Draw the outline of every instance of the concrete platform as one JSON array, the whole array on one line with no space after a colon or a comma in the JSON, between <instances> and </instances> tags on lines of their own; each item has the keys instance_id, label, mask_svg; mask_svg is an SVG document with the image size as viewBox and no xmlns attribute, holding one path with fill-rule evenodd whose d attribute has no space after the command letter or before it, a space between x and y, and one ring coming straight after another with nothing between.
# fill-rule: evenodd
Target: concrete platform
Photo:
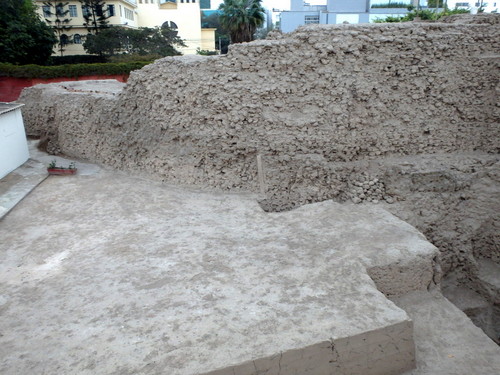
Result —
<instances>
[{"instance_id":1,"label":"concrete platform","mask_svg":"<svg viewBox=\"0 0 500 375\"><path fill-rule=\"evenodd\" d=\"M40 183L48 176L46 166L36 160L30 159L27 162L6 176L0 179L0 220L17 204L35 188Z\"/></svg>"},{"instance_id":2,"label":"concrete platform","mask_svg":"<svg viewBox=\"0 0 500 375\"><path fill-rule=\"evenodd\" d=\"M171 187L98 169L92 174L69 177L50 176L0 222L0 373L131 374L193 375L198 374L399 374L414 367L413 328L409 317L382 294L368 275L367 269L387 293L402 293L415 289L425 289L432 279L432 262L436 249L413 228L381 209L323 202L285 213L268 214L261 210L253 196L212 194Z\"/></svg>"},{"instance_id":3,"label":"concrete platform","mask_svg":"<svg viewBox=\"0 0 500 375\"><path fill-rule=\"evenodd\" d=\"M409 314L414 324L414 338L417 350L417 368L404 375L491 375L500 373L500 347L487 337L482 330L473 324L469 318L438 291L434 289L432 293L418 291L394 299L395 303Z\"/></svg>"},{"instance_id":4,"label":"concrete platform","mask_svg":"<svg viewBox=\"0 0 500 375\"><path fill-rule=\"evenodd\" d=\"M0 219L1 219L44 180L48 177L47 168L51 161L55 160L57 165L68 166L73 160L59 156L49 155L37 149L38 140L27 140L30 157L27 162L7 175L0 179ZM93 175L99 172L101 168L94 164L79 162L77 166L79 175Z\"/></svg>"}]
</instances>

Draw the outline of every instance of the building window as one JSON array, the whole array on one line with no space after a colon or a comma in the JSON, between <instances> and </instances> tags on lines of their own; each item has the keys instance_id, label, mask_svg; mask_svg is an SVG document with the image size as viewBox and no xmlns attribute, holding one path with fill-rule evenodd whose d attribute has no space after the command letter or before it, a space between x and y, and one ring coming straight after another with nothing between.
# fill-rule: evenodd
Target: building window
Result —
<instances>
[{"instance_id":1,"label":"building window","mask_svg":"<svg viewBox=\"0 0 500 375\"><path fill-rule=\"evenodd\" d=\"M315 15L313 16L305 16L304 24L319 24L319 15Z\"/></svg>"},{"instance_id":2,"label":"building window","mask_svg":"<svg viewBox=\"0 0 500 375\"><path fill-rule=\"evenodd\" d=\"M167 21L163 23L161 27L164 28L168 28L174 30L178 29L178 27L176 23L172 21Z\"/></svg>"},{"instance_id":3,"label":"building window","mask_svg":"<svg viewBox=\"0 0 500 375\"><path fill-rule=\"evenodd\" d=\"M174 37L178 35L178 27L176 23L172 21L167 21L163 23L161 27L163 29L167 29L168 31L169 36Z\"/></svg>"},{"instance_id":4,"label":"building window","mask_svg":"<svg viewBox=\"0 0 500 375\"><path fill-rule=\"evenodd\" d=\"M62 34L60 37L60 45L64 46L68 44L69 44L69 39L67 35L66 34Z\"/></svg>"},{"instance_id":5,"label":"building window","mask_svg":"<svg viewBox=\"0 0 500 375\"><path fill-rule=\"evenodd\" d=\"M82 44L82 42L80 34L74 34L73 39L74 44Z\"/></svg>"},{"instance_id":6,"label":"building window","mask_svg":"<svg viewBox=\"0 0 500 375\"><path fill-rule=\"evenodd\" d=\"M64 5L62 5L61 2L58 6L57 4L55 8L56 10L56 15L60 17L62 17L64 13Z\"/></svg>"},{"instance_id":7,"label":"building window","mask_svg":"<svg viewBox=\"0 0 500 375\"><path fill-rule=\"evenodd\" d=\"M43 14L45 18L47 18L51 17L51 15L50 6L42 6Z\"/></svg>"},{"instance_id":8,"label":"building window","mask_svg":"<svg viewBox=\"0 0 500 375\"><path fill-rule=\"evenodd\" d=\"M110 17L115 16L115 5L108 5L108 12Z\"/></svg>"},{"instance_id":9,"label":"building window","mask_svg":"<svg viewBox=\"0 0 500 375\"><path fill-rule=\"evenodd\" d=\"M79 16L77 14L77 6L75 5L69 5L69 13L70 17L75 17Z\"/></svg>"},{"instance_id":10,"label":"building window","mask_svg":"<svg viewBox=\"0 0 500 375\"><path fill-rule=\"evenodd\" d=\"M130 20L134 20L134 16L133 11L127 8L124 8L124 10L125 18Z\"/></svg>"},{"instance_id":11,"label":"building window","mask_svg":"<svg viewBox=\"0 0 500 375\"><path fill-rule=\"evenodd\" d=\"M82 5L82 13L83 17L89 17L91 14L91 12L88 6Z\"/></svg>"},{"instance_id":12,"label":"building window","mask_svg":"<svg viewBox=\"0 0 500 375\"><path fill-rule=\"evenodd\" d=\"M102 17L103 15L103 7L101 6L96 6L95 8L95 12L97 16Z\"/></svg>"}]
</instances>

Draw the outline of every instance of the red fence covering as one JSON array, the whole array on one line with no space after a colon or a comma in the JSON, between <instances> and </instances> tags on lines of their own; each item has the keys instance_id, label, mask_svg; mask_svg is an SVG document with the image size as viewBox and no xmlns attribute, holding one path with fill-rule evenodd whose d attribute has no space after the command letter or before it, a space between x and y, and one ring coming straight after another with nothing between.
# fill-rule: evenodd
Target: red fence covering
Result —
<instances>
[{"instance_id":1,"label":"red fence covering","mask_svg":"<svg viewBox=\"0 0 500 375\"><path fill-rule=\"evenodd\" d=\"M66 77L50 78L49 79L29 78L0 77L0 102L9 102L17 100L19 97L23 88L42 83L42 84L60 82L71 81L92 80L115 79L121 82L126 82L128 78L128 75L111 75L109 76L99 75L93 76L85 76L73 78Z\"/></svg>"}]
</instances>

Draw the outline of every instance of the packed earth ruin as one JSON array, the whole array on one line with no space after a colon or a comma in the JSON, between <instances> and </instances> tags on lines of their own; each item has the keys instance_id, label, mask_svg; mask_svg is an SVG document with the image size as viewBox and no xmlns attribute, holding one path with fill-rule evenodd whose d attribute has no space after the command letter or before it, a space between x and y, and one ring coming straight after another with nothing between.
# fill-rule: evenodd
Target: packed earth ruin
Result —
<instances>
[{"instance_id":1,"label":"packed earth ruin","mask_svg":"<svg viewBox=\"0 0 500 375\"><path fill-rule=\"evenodd\" d=\"M66 82L26 88L19 99L28 136L40 137L47 152L94 163L152 180L159 197L162 183L202 190L203 198L183 198L170 191L179 205L152 216L159 218L167 212L170 222L192 232L191 236L202 239L213 227L213 254L203 253L215 278L189 267L162 283L173 297L166 305L180 315L204 309L195 303L200 297L219 313L226 310L227 322L213 311L210 323L193 315L186 321L170 321L189 335L193 326L206 335L199 343L174 345L171 354L150 367L132 367L131 373L142 373L197 374L402 374L415 366L413 317L411 293L440 292L466 314L493 341L500 344L500 104L499 99L500 15L483 14L475 16L452 16L437 22L354 25L310 25L288 34L274 33L267 39L232 46L226 56L186 56L161 59L131 74L127 85L113 81ZM156 259L163 253L158 244L169 247L163 255L177 264L195 264L189 252L203 251L203 244L185 238L174 229L156 228L152 231L159 242L147 238ZM343 301L331 311L346 318L336 327L323 304L328 299ZM302 276L296 295L283 295L296 284L287 278L287 266ZM383 347L387 356L348 340L348 336ZM120 177L103 179L111 187L99 194L112 196ZM137 271L154 278L151 261L142 261ZM252 314L267 314L266 329L252 321ZM194 289L194 294L177 296L176 291L182 284ZM122 273L125 262L116 254L109 259ZM366 308L348 304L351 298L366 297ZM215 325L222 335L217 339L203 324ZM239 274L230 294L220 284L230 283ZM149 195L147 188L138 183L137 196ZM252 195L236 204L233 193ZM498 362L474 373L487 375ZM235 226L234 232L222 229L228 222ZM293 319L305 313L303 326ZM85 189L71 185L70 189L84 194ZM247 311L240 304L251 305L263 302ZM246 248L235 257L234 248ZM144 297L153 304L155 295ZM289 324L301 327L290 332ZM330 341L324 330L333 332ZM225 192L232 198L219 198ZM151 327L161 326L159 319Z\"/></svg>"}]
</instances>

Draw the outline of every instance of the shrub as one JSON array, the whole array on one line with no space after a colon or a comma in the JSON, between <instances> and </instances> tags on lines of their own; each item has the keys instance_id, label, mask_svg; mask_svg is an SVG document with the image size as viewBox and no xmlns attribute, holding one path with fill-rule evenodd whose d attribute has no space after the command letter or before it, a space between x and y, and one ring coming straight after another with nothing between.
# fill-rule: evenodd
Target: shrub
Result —
<instances>
[{"instance_id":1,"label":"shrub","mask_svg":"<svg viewBox=\"0 0 500 375\"><path fill-rule=\"evenodd\" d=\"M79 64L51 66L29 65L15 65L7 63L0 63L0 76L8 77L27 78L41 78L76 77L96 75L121 75L128 74L134 70L140 69L151 62L144 62L116 63Z\"/></svg>"},{"instance_id":2,"label":"shrub","mask_svg":"<svg viewBox=\"0 0 500 375\"><path fill-rule=\"evenodd\" d=\"M152 62L157 59L164 58L160 55L156 54L141 55L137 54L119 54L121 55L116 55L108 57L107 61L111 63L120 63L139 62L143 62L147 61Z\"/></svg>"},{"instance_id":3,"label":"shrub","mask_svg":"<svg viewBox=\"0 0 500 375\"><path fill-rule=\"evenodd\" d=\"M196 54L199 55L208 56L217 55L220 54L216 51L206 50L202 50L198 47L196 51Z\"/></svg>"},{"instance_id":4,"label":"shrub","mask_svg":"<svg viewBox=\"0 0 500 375\"><path fill-rule=\"evenodd\" d=\"M399 2L388 2L386 3L377 4L373 4L372 3L371 8L407 8L411 5L409 3Z\"/></svg>"},{"instance_id":5,"label":"shrub","mask_svg":"<svg viewBox=\"0 0 500 375\"><path fill-rule=\"evenodd\" d=\"M437 12L431 9L424 9L420 10L413 10L408 13L403 17L399 17L389 16L383 19L377 19L373 22L378 23L382 23L405 22L412 21L417 17L423 20L430 21L434 21L438 20L442 17L455 14L459 14L470 13L470 10L458 9L451 10L449 9L445 9L441 12Z\"/></svg>"},{"instance_id":6,"label":"shrub","mask_svg":"<svg viewBox=\"0 0 500 375\"><path fill-rule=\"evenodd\" d=\"M54 65L75 64L84 64L101 63L105 63L106 61L105 57L93 55L69 55L65 56L51 56L48 61L47 65Z\"/></svg>"}]
</instances>

